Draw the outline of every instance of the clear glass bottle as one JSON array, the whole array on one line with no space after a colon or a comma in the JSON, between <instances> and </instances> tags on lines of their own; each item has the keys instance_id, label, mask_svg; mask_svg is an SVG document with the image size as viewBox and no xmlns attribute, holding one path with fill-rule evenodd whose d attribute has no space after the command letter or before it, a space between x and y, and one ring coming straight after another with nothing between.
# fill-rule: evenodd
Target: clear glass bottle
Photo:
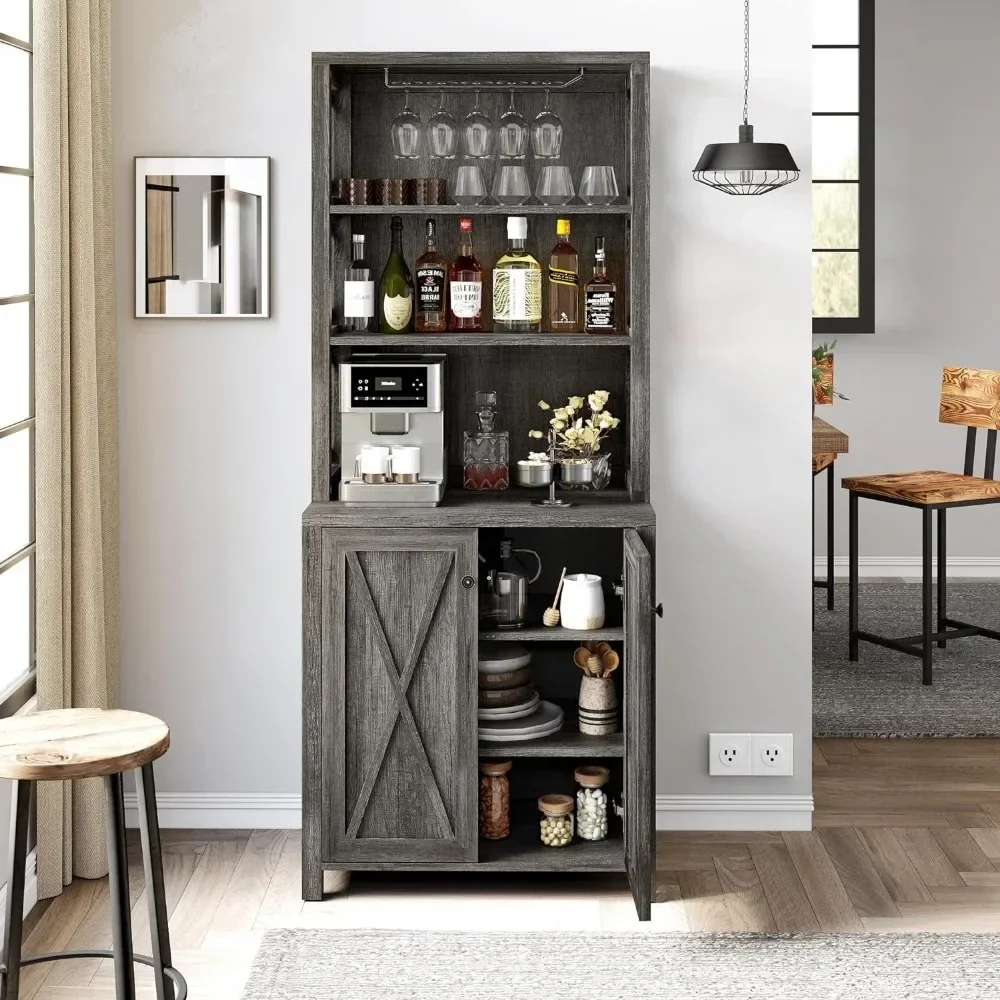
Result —
<instances>
[{"instance_id":1,"label":"clear glass bottle","mask_svg":"<svg viewBox=\"0 0 1000 1000\"><path fill-rule=\"evenodd\" d=\"M575 769L574 777L579 786L576 796L576 833L582 839L596 841L607 839L608 827L608 798L603 786L608 782L610 775L609 768L599 765L585 765Z\"/></svg>"},{"instance_id":2,"label":"clear glass bottle","mask_svg":"<svg viewBox=\"0 0 1000 1000\"><path fill-rule=\"evenodd\" d=\"M507 431L494 431L497 397L496 391L482 391L476 393L477 415L479 430L465 432L463 446L464 488L470 490L503 490L509 487L509 435Z\"/></svg>"},{"instance_id":3,"label":"clear glass bottle","mask_svg":"<svg viewBox=\"0 0 1000 1000\"><path fill-rule=\"evenodd\" d=\"M580 304L579 273L579 255L570 242L571 225L569 219L558 219L556 223L557 242L550 254L548 271L549 287L549 329L555 332L579 332L579 308Z\"/></svg>"},{"instance_id":4,"label":"clear glass bottle","mask_svg":"<svg viewBox=\"0 0 1000 1000\"><path fill-rule=\"evenodd\" d=\"M527 217L508 217L507 224L509 247L496 263L493 273L493 318L495 330L513 332L538 332L541 327L542 310L541 271L540 263L524 248L527 235Z\"/></svg>"},{"instance_id":5,"label":"clear glass bottle","mask_svg":"<svg viewBox=\"0 0 1000 1000\"><path fill-rule=\"evenodd\" d=\"M349 331L372 331L375 325L375 286L371 267L365 259L365 234L352 234L352 263L345 269L343 293L344 315L344 328Z\"/></svg>"},{"instance_id":6,"label":"clear glass bottle","mask_svg":"<svg viewBox=\"0 0 1000 1000\"><path fill-rule=\"evenodd\" d=\"M540 840L546 847L565 847L571 843L574 835L573 796L560 794L542 795L538 800L538 806L542 816L540 823Z\"/></svg>"},{"instance_id":7,"label":"clear glass bottle","mask_svg":"<svg viewBox=\"0 0 1000 1000\"><path fill-rule=\"evenodd\" d=\"M489 840L502 840L510 836L510 782L508 774L512 766L512 761L485 761L480 762L480 795L479 802L480 836Z\"/></svg>"},{"instance_id":8,"label":"clear glass bottle","mask_svg":"<svg viewBox=\"0 0 1000 1000\"><path fill-rule=\"evenodd\" d=\"M607 276L604 237L596 237L593 277L586 283L584 293L585 307L584 328L586 333L615 333L615 308L616 286Z\"/></svg>"},{"instance_id":9,"label":"clear glass bottle","mask_svg":"<svg viewBox=\"0 0 1000 1000\"><path fill-rule=\"evenodd\" d=\"M416 295L415 332L444 332L447 326L446 303L446 292L447 264L436 250L436 224L434 219L428 218L426 222L426 251L415 263Z\"/></svg>"}]
</instances>

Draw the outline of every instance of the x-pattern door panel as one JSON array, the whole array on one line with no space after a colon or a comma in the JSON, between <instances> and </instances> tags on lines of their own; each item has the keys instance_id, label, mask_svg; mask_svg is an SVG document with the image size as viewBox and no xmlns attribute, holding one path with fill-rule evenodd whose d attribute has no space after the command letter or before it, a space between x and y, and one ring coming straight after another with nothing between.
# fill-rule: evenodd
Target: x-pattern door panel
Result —
<instances>
[{"instance_id":1,"label":"x-pattern door panel","mask_svg":"<svg viewBox=\"0 0 1000 1000\"><path fill-rule=\"evenodd\" d=\"M476 537L474 531L399 532L372 530L352 533L332 531L324 539L324 711L334 736L323 788L328 799L327 857L334 862L469 860L476 859L476 699L474 643L476 623L476 589L463 586L463 578L476 576Z\"/></svg>"}]
</instances>

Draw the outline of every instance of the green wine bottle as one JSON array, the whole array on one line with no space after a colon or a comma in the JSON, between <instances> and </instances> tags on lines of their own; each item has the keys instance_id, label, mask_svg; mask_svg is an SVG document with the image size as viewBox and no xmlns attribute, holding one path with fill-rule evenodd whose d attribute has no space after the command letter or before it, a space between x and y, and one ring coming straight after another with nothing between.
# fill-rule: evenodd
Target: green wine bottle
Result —
<instances>
[{"instance_id":1,"label":"green wine bottle","mask_svg":"<svg viewBox=\"0 0 1000 1000\"><path fill-rule=\"evenodd\" d=\"M388 334L405 333L412 331L414 286L411 275L403 257L402 246L402 234L403 224L401 216L393 216L391 223L391 248L389 257L380 279L378 299L380 332Z\"/></svg>"}]
</instances>

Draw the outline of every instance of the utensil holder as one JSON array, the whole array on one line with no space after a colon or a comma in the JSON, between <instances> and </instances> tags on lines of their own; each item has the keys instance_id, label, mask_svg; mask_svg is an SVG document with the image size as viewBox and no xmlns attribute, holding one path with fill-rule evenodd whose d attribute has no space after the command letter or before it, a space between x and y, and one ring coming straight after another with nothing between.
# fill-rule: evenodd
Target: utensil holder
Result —
<instances>
[{"instance_id":1,"label":"utensil holder","mask_svg":"<svg viewBox=\"0 0 1000 1000\"><path fill-rule=\"evenodd\" d=\"M581 680L578 703L579 715L579 732L588 735L610 735L618 731L618 698L616 689L611 678L583 676Z\"/></svg>"}]
</instances>

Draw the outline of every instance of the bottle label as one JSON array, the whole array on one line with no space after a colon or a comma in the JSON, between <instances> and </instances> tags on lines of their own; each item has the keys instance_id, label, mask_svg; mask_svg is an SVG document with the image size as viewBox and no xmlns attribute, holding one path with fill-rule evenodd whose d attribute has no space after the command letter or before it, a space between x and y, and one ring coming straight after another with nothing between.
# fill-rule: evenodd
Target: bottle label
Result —
<instances>
[{"instance_id":1,"label":"bottle label","mask_svg":"<svg viewBox=\"0 0 1000 1000\"><path fill-rule=\"evenodd\" d=\"M481 314L482 302L482 281L454 281L450 283L451 305L451 310L456 318L476 318Z\"/></svg>"},{"instance_id":2,"label":"bottle label","mask_svg":"<svg viewBox=\"0 0 1000 1000\"><path fill-rule=\"evenodd\" d=\"M344 285L344 315L348 318L369 318L375 316L375 285L374 281L345 280Z\"/></svg>"},{"instance_id":3,"label":"bottle label","mask_svg":"<svg viewBox=\"0 0 1000 1000\"><path fill-rule=\"evenodd\" d=\"M576 287L579 283L579 276L577 272L550 266L548 270L550 282L558 284L568 285Z\"/></svg>"},{"instance_id":4,"label":"bottle label","mask_svg":"<svg viewBox=\"0 0 1000 1000\"><path fill-rule=\"evenodd\" d=\"M418 296L418 311L422 313L441 313L444 308L444 296L445 274L443 267L432 265L416 269L416 284Z\"/></svg>"},{"instance_id":5,"label":"bottle label","mask_svg":"<svg viewBox=\"0 0 1000 1000\"><path fill-rule=\"evenodd\" d=\"M609 289L586 291L585 302L585 327L589 330L601 330L614 331L615 301L615 292Z\"/></svg>"},{"instance_id":6,"label":"bottle label","mask_svg":"<svg viewBox=\"0 0 1000 1000\"><path fill-rule=\"evenodd\" d=\"M495 321L525 321L533 323L540 323L542 314L541 271L536 268L495 268L493 274L493 312Z\"/></svg>"},{"instance_id":7,"label":"bottle label","mask_svg":"<svg viewBox=\"0 0 1000 1000\"><path fill-rule=\"evenodd\" d=\"M395 296L385 295L383 299L383 311L387 325L394 330L401 331L405 330L409 325L412 313L413 300L412 295L402 296Z\"/></svg>"}]
</instances>

